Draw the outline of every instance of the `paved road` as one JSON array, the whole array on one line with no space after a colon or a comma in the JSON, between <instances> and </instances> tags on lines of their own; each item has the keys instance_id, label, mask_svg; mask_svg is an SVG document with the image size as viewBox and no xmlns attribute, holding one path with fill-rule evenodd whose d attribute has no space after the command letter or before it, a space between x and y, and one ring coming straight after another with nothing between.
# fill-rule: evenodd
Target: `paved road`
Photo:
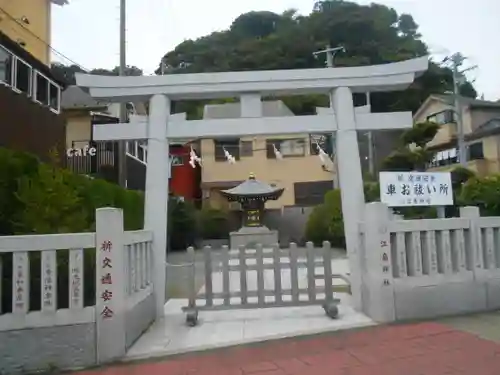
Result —
<instances>
[{"instance_id":1,"label":"paved road","mask_svg":"<svg viewBox=\"0 0 500 375\"><path fill-rule=\"evenodd\" d=\"M188 267L178 266L180 265L189 263L188 255L186 251L178 251L176 252L172 252L167 255L167 260L168 264L167 269L166 299L175 298L188 298L189 275L189 271ZM196 251L196 275L195 282L197 289L201 288L204 284L204 276L203 253L200 251ZM345 258L345 250L341 249L332 249L332 258ZM306 248L299 248L298 250L299 254L305 254ZM220 253L221 249L213 249L212 252L216 254ZM317 248L313 250L318 254L321 254L321 248ZM213 270L216 271L219 269L216 265Z\"/></svg>"},{"instance_id":2,"label":"paved road","mask_svg":"<svg viewBox=\"0 0 500 375\"><path fill-rule=\"evenodd\" d=\"M447 325L430 322L422 323L381 326L358 330L345 331L252 344L164 358L153 362L132 363L76 373L82 375L188 375L305 375L446 375L500 375L500 344L480 338L472 334L456 330Z\"/></svg>"},{"instance_id":3,"label":"paved road","mask_svg":"<svg viewBox=\"0 0 500 375\"><path fill-rule=\"evenodd\" d=\"M500 311L495 311L493 312L481 313L440 319L439 322L450 326L456 329L475 334L484 339L495 341L500 343ZM500 374L500 367L497 373Z\"/></svg>"}]
</instances>

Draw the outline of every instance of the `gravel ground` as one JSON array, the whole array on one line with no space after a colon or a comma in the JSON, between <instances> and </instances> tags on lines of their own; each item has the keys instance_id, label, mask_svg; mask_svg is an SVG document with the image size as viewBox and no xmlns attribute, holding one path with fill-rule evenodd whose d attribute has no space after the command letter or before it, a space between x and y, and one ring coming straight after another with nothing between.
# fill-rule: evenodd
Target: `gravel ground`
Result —
<instances>
[{"instance_id":1,"label":"gravel ground","mask_svg":"<svg viewBox=\"0 0 500 375\"><path fill-rule=\"evenodd\" d=\"M167 265L166 288L166 299L175 298L188 298L189 277L189 267L183 267L179 265L190 263L186 251L175 251L177 252L172 252L167 255L167 261L169 265ZM196 252L195 267L196 271L195 284L198 290L204 285L204 275L203 254L200 250ZM345 250L341 249L332 249L332 254L333 258L345 258ZM306 250L305 248L299 248L299 254L304 254ZM215 264L213 267L214 273L218 270L220 266ZM321 255L321 248L316 248L314 251ZM220 253L221 249L213 249L212 252L216 253Z\"/></svg>"}]
</instances>

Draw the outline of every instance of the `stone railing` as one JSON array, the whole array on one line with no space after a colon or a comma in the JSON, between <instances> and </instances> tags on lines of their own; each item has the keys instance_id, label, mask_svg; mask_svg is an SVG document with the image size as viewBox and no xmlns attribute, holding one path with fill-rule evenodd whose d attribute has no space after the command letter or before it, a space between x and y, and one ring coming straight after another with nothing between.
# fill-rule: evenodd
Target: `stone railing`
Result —
<instances>
[{"instance_id":1,"label":"stone railing","mask_svg":"<svg viewBox=\"0 0 500 375\"><path fill-rule=\"evenodd\" d=\"M125 284L126 301L127 305L126 330L126 344L127 348L146 330L155 317L155 301L153 291L153 237L151 232L147 231L125 232L125 273L126 277Z\"/></svg>"},{"instance_id":2,"label":"stone railing","mask_svg":"<svg viewBox=\"0 0 500 375\"><path fill-rule=\"evenodd\" d=\"M500 308L500 232L500 217L480 217L478 207L463 207L459 218L416 220L391 219L388 207L379 202L367 204L366 209L365 220L360 226L360 237L362 253L363 286L362 295L364 312L377 321L389 321L433 317L488 310Z\"/></svg>"},{"instance_id":3,"label":"stone railing","mask_svg":"<svg viewBox=\"0 0 500 375\"><path fill-rule=\"evenodd\" d=\"M0 365L0 373L28 372L58 368L76 368L104 363L124 355L126 350L154 320L155 309L152 282L152 234L147 231L123 232L123 211L113 208L104 208L96 210L96 233L59 234L0 237Z\"/></svg>"}]
</instances>

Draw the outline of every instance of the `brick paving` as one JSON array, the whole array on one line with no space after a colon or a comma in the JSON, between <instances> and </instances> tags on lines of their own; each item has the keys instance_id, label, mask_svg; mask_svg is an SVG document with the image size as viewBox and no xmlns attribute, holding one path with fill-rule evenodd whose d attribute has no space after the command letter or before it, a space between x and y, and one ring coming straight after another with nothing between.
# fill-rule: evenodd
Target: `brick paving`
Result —
<instances>
[{"instance_id":1,"label":"brick paving","mask_svg":"<svg viewBox=\"0 0 500 375\"><path fill-rule=\"evenodd\" d=\"M500 375L500 344L486 340L443 324L430 322L400 325L381 326L351 331L337 332L307 337L299 337L248 345L244 345L204 352L165 358L151 362L125 364L87 371L77 372L78 375L274 375L463 375Z\"/></svg>"}]
</instances>

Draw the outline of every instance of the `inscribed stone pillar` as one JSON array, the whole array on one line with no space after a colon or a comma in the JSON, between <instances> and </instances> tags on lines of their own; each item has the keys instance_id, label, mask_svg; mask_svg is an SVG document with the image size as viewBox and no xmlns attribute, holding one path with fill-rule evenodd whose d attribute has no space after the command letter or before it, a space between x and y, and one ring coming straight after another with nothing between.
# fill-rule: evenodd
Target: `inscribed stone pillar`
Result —
<instances>
[{"instance_id":1,"label":"inscribed stone pillar","mask_svg":"<svg viewBox=\"0 0 500 375\"><path fill-rule=\"evenodd\" d=\"M154 289L156 304L156 317L164 316L164 310L166 283L166 259L167 237L168 204L169 186L168 182L169 154L169 144L167 138L167 124L170 113L170 100L164 95L153 95L150 101L150 112L148 124L148 142L147 146L148 154L146 177L145 202L145 217L144 228L153 232Z\"/></svg>"},{"instance_id":2,"label":"inscribed stone pillar","mask_svg":"<svg viewBox=\"0 0 500 375\"><path fill-rule=\"evenodd\" d=\"M130 276L125 274L125 263L123 213L121 209L108 207L96 209L96 303L95 308L96 330L96 341L97 363L101 364L123 357L126 352L126 305L125 284Z\"/></svg>"},{"instance_id":3,"label":"inscribed stone pillar","mask_svg":"<svg viewBox=\"0 0 500 375\"><path fill-rule=\"evenodd\" d=\"M346 87L340 87L334 90L332 97L334 114L338 125L336 141L337 158L339 178L339 183L341 191L342 206L347 252L350 268L350 278L354 309L362 310L361 301L361 293L362 277L360 267L360 249L358 224L362 221L365 203L363 185L362 174L356 128L356 123L353 100L351 90Z\"/></svg>"},{"instance_id":4,"label":"inscribed stone pillar","mask_svg":"<svg viewBox=\"0 0 500 375\"><path fill-rule=\"evenodd\" d=\"M363 270L363 290L367 292L363 294L363 310L369 317L378 322L391 322L396 320L393 278L393 268L391 252L390 222L389 217L390 213L388 208L385 204L378 202L373 202L365 205L364 224L364 229L365 247L370 250L364 254L365 266Z\"/></svg>"}]
</instances>

